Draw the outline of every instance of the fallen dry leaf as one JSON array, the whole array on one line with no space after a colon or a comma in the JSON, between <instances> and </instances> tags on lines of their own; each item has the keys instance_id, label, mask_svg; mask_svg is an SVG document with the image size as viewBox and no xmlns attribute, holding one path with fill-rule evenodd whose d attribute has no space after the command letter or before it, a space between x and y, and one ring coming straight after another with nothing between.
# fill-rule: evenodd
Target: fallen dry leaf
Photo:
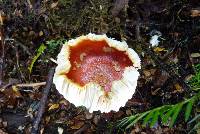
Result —
<instances>
[{"instance_id":1,"label":"fallen dry leaf","mask_svg":"<svg viewBox=\"0 0 200 134\"><path fill-rule=\"evenodd\" d=\"M131 114L132 116L132 113L130 109L126 110L126 115L130 116Z\"/></svg>"},{"instance_id":2,"label":"fallen dry leaf","mask_svg":"<svg viewBox=\"0 0 200 134\"><path fill-rule=\"evenodd\" d=\"M5 132L1 129L0 130L0 134L9 134Z\"/></svg>"},{"instance_id":3,"label":"fallen dry leaf","mask_svg":"<svg viewBox=\"0 0 200 134\"><path fill-rule=\"evenodd\" d=\"M191 17L199 17L200 15L200 9L194 9L190 11L191 15Z\"/></svg>"},{"instance_id":4,"label":"fallen dry leaf","mask_svg":"<svg viewBox=\"0 0 200 134\"><path fill-rule=\"evenodd\" d=\"M84 121L85 119L85 115L83 114L79 114L81 115L77 115L77 116L73 118L76 120L80 120Z\"/></svg>"},{"instance_id":5,"label":"fallen dry leaf","mask_svg":"<svg viewBox=\"0 0 200 134\"><path fill-rule=\"evenodd\" d=\"M58 4L58 0L57 2L55 2L51 4L51 8L55 8Z\"/></svg>"},{"instance_id":6,"label":"fallen dry leaf","mask_svg":"<svg viewBox=\"0 0 200 134\"><path fill-rule=\"evenodd\" d=\"M46 119L45 120L46 124L48 124L51 118L52 117L48 116L44 118Z\"/></svg>"},{"instance_id":7,"label":"fallen dry leaf","mask_svg":"<svg viewBox=\"0 0 200 134\"><path fill-rule=\"evenodd\" d=\"M22 96L17 87L16 86L12 86L12 90L14 91L14 95L17 97L22 97Z\"/></svg>"},{"instance_id":8,"label":"fallen dry leaf","mask_svg":"<svg viewBox=\"0 0 200 134\"><path fill-rule=\"evenodd\" d=\"M88 111L85 111L85 118L88 119L88 120L93 118L93 113L89 113Z\"/></svg>"},{"instance_id":9,"label":"fallen dry leaf","mask_svg":"<svg viewBox=\"0 0 200 134\"><path fill-rule=\"evenodd\" d=\"M152 50L155 50L153 51L158 53L159 52L166 51L165 48L157 47L156 47Z\"/></svg>"},{"instance_id":10,"label":"fallen dry leaf","mask_svg":"<svg viewBox=\"0 0 200 134\"><path fill-rule=\"evenodd\" d=\"M183 90L179 83L177 83L174 85L176 89L173 93L182 92Z\"/></svg>"},{"instance_id":11,"label":"fallen dry leaf","mask_svg":"<svg viewBox=\"0 0 200 134\"><path fill-rule=\"evenodd\" d=\"M48 111L52 110L57 109L59 108L59 104L54 104L50 106L48 110Z\"/></svg>"},{"instance_id":12,"label":"fallen dry leaf","mask_svg":"<svg viewBox=\"0 0 200 134\"><path fill-rule=\"evenodd\" d=\"M143 72L146 77L152 76L151 75L151 74L150 70L144 70Z\"/></svg>"},{"instance_id":13,"label":"fallen dry leaf","mask_svg":"<svg viewBox=\"0 0 200 134\"><path fill-rule=\"evenodd\" d=\"M84 124L84 122L79 121L75 121L74 125L69 128L74 129L80 129Z\"/></svg>"},{"instance_id":14,"label":"fallen dry leaf","mask_svg":"<svg viewBox=\"0 0 200 134\"><path fill-rule=\"evenodd\" d=\"M67 100L63 99L58 103L65 105L66 106L68 106L70 104Z\"/></svg>"},{"instance_id":15,"label":"fallen dry leaf","mask_svg":"<svg viewBox=\"0 0 200 134\"><path fill-rule=\"evenodd\" d=\"M196 58L200 57L200 53L192 53L191 56L192 58Z\"/></svg>"},{"instance_id":16,"label":"fallen dry leaf","mask_svg":"<svg viewBox=\"0 0 200 134\"><path fill-rule=\"evenodd\" d=\"M39 36L42 36L44 34L43 31L40 31L39 34Z\"/></svg>"}]
</instances>

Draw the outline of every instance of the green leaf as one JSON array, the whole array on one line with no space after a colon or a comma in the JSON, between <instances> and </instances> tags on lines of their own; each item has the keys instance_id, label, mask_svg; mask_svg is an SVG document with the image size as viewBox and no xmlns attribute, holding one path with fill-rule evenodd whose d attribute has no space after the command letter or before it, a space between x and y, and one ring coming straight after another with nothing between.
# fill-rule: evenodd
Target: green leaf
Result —
<instances>
[{"instance_id":1,"label":"green leaf","mask_svg":"<svg viewBox=\"0 0 200 134\"><path fill-rule=\"evenodd\" d=\"M133 116L127 117L126 117L123 119L121 121L119 125L125 127L126 125L126 129L130 128L132 126L140 120L144 119L143 120L143 125L145 125L150 121L151 121L150 124L152 126L155 124L159 117L161 117L163 125L164 124L166 124L170 119L170 126L171 128L174 124L183 106L183 105L187 104L186 107L185 119L186 119L190 118L188 117L191 113L192 107L197 101L199 98L200 100L200 92L199 92L196 94L191 98L181 102L174 105L166 105L159 107L153 109L142 113L139 113ZM200 118L200 114L195 117L189 122L187 123L189 124L199 119ZM188 104L189 103L191 104Z\"/></svg>"},{"instance_id":2,"label":"green leaf","mask_svg":"<svg viewBox=\"0 0 200 134\"><path fill-rule=\"evenodd\" d=\"M33 66L34 64L42 53L43 53L46 48L47 47L43 44L41 44L37 51L37 53L34 57L29 67L28 68L30 74L32 71Z\"/></svg>"},{"instance_id":3,"label":"green leaf","mask_svg":"<svg viewBox=\"0 0 200 134\"><path fill-rule=\"evenodd\" d=\"M194 99L191 99L187 104L185 114L185 122L188 121L189 118L192 110L192 106L194 102Z\"/></svg>"},{"instance_id":4,"label":"green leaf","mask_svg":"<svg viewBox=\"0 0 200 134\"><path fill-rule=\"evenodd\" d=\"M163 105L165 106L161 106L163 107L159 110L161 119L163 119L166 113L171 109L173 105Z\"/></svg>"},{"instance_id":5,"label":"green leaf","mask_svg":"<svg viewBox=\"0 0 200 134\"><path fill-rule=\"evenodd\" d=\"M138 117L131 121L131 123L125 128L127 129L134 125L136 123L145 116L146 116L146 113L147 115L149 111L145 112L141 114L138 115Z\"/></svg>"},{"instance_id":6,"label":"green leaf","mask_svg":"<svg viewBox=\"0 0 200 134\"><path fill-rule=\"evenodd\" d=\"M120 123L118 123L117 127L123 127L127 125L128 123L133 121L138 115L138 114L134 115L131 116L127 117L126 117L121 120L120 119Z\"/></svg>"},{"instance_id":7,"label":"green leaf","mask_svg":"<svg viewBox=\"0 0 200 134\"><path fill-rule=\"evenodd\" d=\"M154 113L154 111L150 111L146 117L144 118L143 122L143 126L146 126L149 121L152 117Z\"/></svg>"},{"instance_id":8,"label":"green leaf","mask_svg":"<svg viewBox=\"0 0 200 134\"><path fill-rule=\"evenodd\" d=\"M157 121L158 123L158 118L160 113L158 112L160 111L156 110L153 115L152 120L150 124L150 127L153 127L154 126Z\"/></svg>"},{"instance_id":9,"label":"green leaf","mask_svg":"<svg viewBox=\"0 0 200 134\"><path fill-rule=\"evenodd\" d=\"M164 116L162 116L162 123L165 124L166 124L174 110L173 108L172 108L168 110Z\"/></svg>"},{"instance_id":10,"label":"green leaf","mask_svg":"<svg viewBox=\"0 0 200 134\"><path fill-rule=\"evenodd\" d=\"M117 123L117 127L123 127L128 121L129 117L126 117L124 118L120 120L119 119L119 123Z\"/></svg>"},{"instance_id":11,"label":"green leaf","mask_svg":"<svg viewBox=\"0 0 200 134\"><path fill-rule=\"evenodd\" d=\"M174 113L173 113L169 127L172 127L174 124L181 109L183 105L183 103L180 103L178 104L173 107L174 111Z\"/></svg>"}]
</instances>

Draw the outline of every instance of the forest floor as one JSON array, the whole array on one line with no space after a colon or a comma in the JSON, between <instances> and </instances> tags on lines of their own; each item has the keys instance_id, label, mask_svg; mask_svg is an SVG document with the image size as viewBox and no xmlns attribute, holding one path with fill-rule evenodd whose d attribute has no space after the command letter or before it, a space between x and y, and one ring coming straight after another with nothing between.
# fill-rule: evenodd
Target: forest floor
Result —
<instances>
[{"instance_id":1,"label":"forest floor","mask_svg":"<svg viewBox=\"0 0 200 134\"><path fill-rule=\"evenodd\" d=\"M200 63L200 2L197 0L125 0L43 0L0 0L0 105L0 134L15 133L42 133L46 134L67 133L74 133L78 134L85 133L133 133L151 134L170 133L183 133L187 134L191 129L183 119L181 114L171 129L168 125L164 125L159 121L152 127L143 127L140 121L132 127L126 130L120 130L116 128L116 122L128 116L143 112L160 106L178 103L189 97L194 93L187 81L196 73L194 66ZM127 102L126 106L121 108L118 112L102 113L98 112L90 113L83 107L76 107L61 96L53 84L49 92L46 85L51 84L52 68L56 68L56 64L51 60L56 58L64 42L66 41L88 33L105 34L110 37L120 40L126 40L127 44L137 52L141 59L141 64L140 75L136 91L132 98ZM160 41L158 45L153 47L149 40L156 34ZM195 110L192 114L197 116L200 104L196 104Z\"/></svg>"}]
</instances>

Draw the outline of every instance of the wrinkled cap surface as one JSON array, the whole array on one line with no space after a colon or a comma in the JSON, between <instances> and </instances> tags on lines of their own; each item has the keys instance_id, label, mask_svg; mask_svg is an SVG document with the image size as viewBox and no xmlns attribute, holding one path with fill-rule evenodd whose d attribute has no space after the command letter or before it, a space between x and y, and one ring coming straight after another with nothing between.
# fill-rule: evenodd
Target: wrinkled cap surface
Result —
<instances>
[{"instance_id":1,"label":"wrinkled cap surface","mask_svg":"<svg viewBox=\"0 0 200 134\"><path fill-rule=\"evenodd\" d=\"M134 93L137 85L137 80L139 76L138 68L140 70L140 60L138 54L132 49L127 46L126 42L122 42L109 38L105 35L96 35L91 33L85 36L81 36L75 39L70 40L64 44L57 58L57 65L53 81L59 93L63 95L65 99L72 103L76 106L84 106L91 112L100 110L102 112L118 111L120 107L124 106Z\"/></svg>"}]
</instances>

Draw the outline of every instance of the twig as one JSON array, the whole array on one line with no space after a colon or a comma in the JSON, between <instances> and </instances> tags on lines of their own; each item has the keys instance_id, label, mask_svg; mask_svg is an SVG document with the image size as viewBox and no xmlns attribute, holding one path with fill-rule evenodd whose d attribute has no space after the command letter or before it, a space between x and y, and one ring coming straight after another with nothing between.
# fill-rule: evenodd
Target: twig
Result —
<instances>
[{"instance_id":1,"label":"twig","mask_svg":"<svg viewBox=\"0 0 200 134\"><path fill-rule=\"evenodd\" d=\"M141 19L139 14L137 10L136 15L137 13L137 19L135 29L136 33L136 37L137 41L139 41L140 42L142 38L140 34L140 32L141 22L140 24Z\"/></svg>"},{"instance_id":2,"label":"twig","mask_svg":"<svg viewBox=\"0 0 200 134\"><path fill-rule=\"evenodd\" d=\"M37 83L27 83L21 84L17 84L14 86L21 87L33 87L46 85L46 82L39 82Z\"/></svg>"},{"instance_id":3,"label":"twig","mask_svg":"<svg viewBox=\"0 0 200 134\"><path fill-rule=\"evenodd\" d=\"M17 47L12 44L11 43L11 47L15 50L16 62L16 67L18 71L17 72L18 76L22 82L23 81L25 80L25 77L22 72L20 67L19 58L19 52Z\"/></svg>"},{"instance_id":4,"label":"twig","mask_svg":"<svg viewBox=\"0 0 200 134\"><path fill-rule=\"evenodd\" d=\"M18 82L14 81L15 82L10 82L2 87L1 89L0 87L0 92L2 92L6 89L12 86L21 87L36 87L46 85L46 82L30 83L26 83L18 84Z\"/></svg>"},{"instance_id":5,"label":"twig","mask_svg":"<svg viewBox=\"0 0 200 134\"><path fill-rule=\"evenodd\" d=\"M37 134L38 132L38 127L41 121L41 119L45 109L45 106L49 92L52 84L54 71L54 68L51 68L48 74L48 79L45 87L43 91L43 95L40 102L40 106L38 111L37 116L33 124L33 127L31 131L31 134Z\"/></svg>"},{"instance_id":6,"label":"twig","mask_svg":"<svg viewBox=\"0 0 200 134\"><path fill-rule=\"evenodd\" d=\"M3 83L3 81L4 71L3 73L4 65L5 52L4 48L5 49L4 35L2 34L4 34L3 25L3 21L1 18L0 31L0 35L1 49L2 55L1 53L0 64L0 87ZM2 19L1 13L0 11L0 16Z\"/></svg>"},{"instance_id":7,"label":"twig","mask_svg":"<svg viewBox=\"0 0 200 134\"><path fill-rule=\"evenodd\" d=\"M136 26L135 31L136 29L136 37L137 41L141 41L142 37L141 39L140 32L140 25L139 22Z\"/></svg>"}]
</instances>

